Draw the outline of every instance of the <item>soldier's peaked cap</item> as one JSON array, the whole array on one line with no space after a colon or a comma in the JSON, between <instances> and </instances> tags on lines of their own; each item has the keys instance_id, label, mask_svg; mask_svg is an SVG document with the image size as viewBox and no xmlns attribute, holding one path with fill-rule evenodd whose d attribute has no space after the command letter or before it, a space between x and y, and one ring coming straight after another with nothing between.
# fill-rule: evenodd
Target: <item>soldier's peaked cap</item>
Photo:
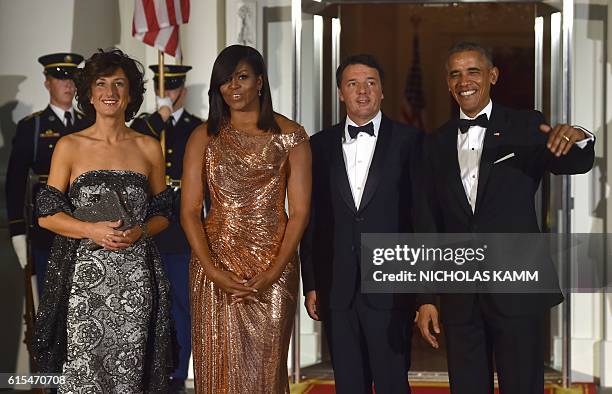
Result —
<instances>
[{"instance_id":1,"label":"soldier's peaked cap","mask_svg":"<svg viewBox=\"0 0 612 394\"><path fill-rule=\"evenodd\" d=\"M52 53L39 57L38 62L43 65L44 68L43 73L58 79L73 79L78 69L77 67L83 60L83 56L75 53Z\"/></svg>"},{"instance_id":2,"label":"soldier's peaked cap","mask_svg":"<svg viewBox=\"0 0 612 394\"><path fill-rule=\"evenodd\" d=\"M165 89L175 89L181 86L185 83L186 76L188 71L192 69L192 66L180 65L164 65L164 85ZM154 83L157 88L159 81L159 65L152 65L148 67L153 71L154 75Z\"/></svg>"}]
</instances>

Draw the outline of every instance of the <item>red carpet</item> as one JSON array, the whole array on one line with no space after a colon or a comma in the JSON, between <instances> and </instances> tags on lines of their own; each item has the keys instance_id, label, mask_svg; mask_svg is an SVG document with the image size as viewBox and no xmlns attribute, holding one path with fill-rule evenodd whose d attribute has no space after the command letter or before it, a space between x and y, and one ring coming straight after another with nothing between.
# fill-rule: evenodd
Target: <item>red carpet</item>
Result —
<instances>
[{"instance_id":1,"label":"red carpet","mask_svg":"<svg viewBox=\"0 0 612 394\"><path fill-rule=\"evenodd\" d=\"M411 383L412 394L449 394L450 392L448 385L444 383L424 382ZM304 391L300 391L304 394L335 394L335 390L333 381L314 381L307 386ZM585 384L579 384L573 385L577 388L580 388L582 394L596 394L596 386L593 384L587 383ZM547 385L544 390L544 394L555 394L555 386ZM498 394L499 392L496 388L495 393Z\"/></svg>"}]
</instances>

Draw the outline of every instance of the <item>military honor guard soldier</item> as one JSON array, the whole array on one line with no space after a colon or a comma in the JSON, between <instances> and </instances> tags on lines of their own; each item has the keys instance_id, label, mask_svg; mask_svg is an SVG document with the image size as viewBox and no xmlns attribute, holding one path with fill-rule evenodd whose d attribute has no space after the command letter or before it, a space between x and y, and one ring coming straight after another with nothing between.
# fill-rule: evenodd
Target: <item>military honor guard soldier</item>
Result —
<instances>
[{"instance_id":1,"label":"military honor guard soldier","mask_svg":"<svg viewBox=\"0 0 612 394\"><path fill-rule=\"evenodd\" d=\"M28 256L27 250L30 243L39 296L42 292L47 263L54 234L40 227L31 218L32 202L40 184L45 182L49 172L52 154L56 143L63 136L89 127L93 122L82 115L73 108L73 101L75 94L75 85L73 79L78 71L77 67L84 58L80 55L73 53L55 53L41 56L38 60L44 68L43 73L45 77L44 85L49 92L50 102L45 109L27 116L18 123L9 160L6 179L6 191L9 228L13 246L21 266L25 268Z\"/></svg>"},{"instance_id":2,"label":"military honor guard soldier","mask_svg":"<svg viewBox=\"0 0 612 394\"><path fill-rule=\"evenodd\" d=\"M187 91L185 84L186 74L192 67L183 65L164 65L164 97L156 97L158 111L152 114L144 113L134 120L131 126L135 130L152 136L160 140L166 162L166 180L168 185L176 191L174 218L167 229L155 237L171 287L172 297L172 315L176 324L177 336L180 347L179 365L172 375L171 388L173 392L183 391L191 353L191 322L189 298L189 266L191 251L179 222L180 180L182 175L185 146L192 131L201 124L202 120L186 111L184 107ZM154 73L155 92L159 95L159 65L153 65L149 67Z\"/></svg>"}]
</instances>

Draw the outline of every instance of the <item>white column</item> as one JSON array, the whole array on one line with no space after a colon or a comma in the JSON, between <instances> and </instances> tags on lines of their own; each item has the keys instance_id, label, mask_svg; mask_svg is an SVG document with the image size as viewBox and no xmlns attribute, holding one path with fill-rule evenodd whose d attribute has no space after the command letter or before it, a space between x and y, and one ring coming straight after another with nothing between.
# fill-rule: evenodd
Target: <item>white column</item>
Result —
<instances>
[{"instance_id":1,"label":"white column","mask_svg":"<svg viewBox=\"0 0 612 394\"><path fill-rule=\"evenodd\" d=\"M578 233L603 233L612 222L607 219L611 216L610 209L604 200L607 195L607 186L602 184L602 174L606 172L607 160L604 156L604 146L607 142L603 132L605 123L603 101L605 96L604 73L608 72L605 67L604 51L605 39L603 22L589 17L589 12L585 12L586 4L576 5L574 24L573 82L573 123L581 125L594 132L598 138L595 148L595 168L587 174L573 177L572 185L574 200L574 208L572 218L572 231ZM572 297L572 380L579 382L591 382L598 378L603 379L604 374L609 373L604 366L612 362L610 349L612 348L603 331L606 315L605 294L597 293L575 293ZM589 253L601 264L605 263L604 250L593 250ZM608 377L608 385L612 383Z\"/></svg>"},{"instance_id":2,"label":"white column","mask_svg":"<svg viewBox=\"0 0 612 394\"><path fill-rule=\"evenodd\" d=\"M612 293L602 294L603 302L603 324L604 328L603 337L600 346L600 386L608 388L612 387ZM604 119L607 125L612 124L612 70L611 66L612 62L612 5L608 4L607 20L608 20L606 43L608 56L606 60L605 72L607 76L607 84L605 93L607 98L606 119ZM606 221L609 227L612 222L612 206L606 205ZM605 159L605 164L609 174L612 169L612 155L609 154ZM612 152L612 138L606 138L607 152ZM607 261L608 273L608 278L612 277L612 262ZM608 198L610 193L609 186L606 185L606 189L604 195ZM607 231L610 232L610 226Z\"/></svg>"}]
</instances>

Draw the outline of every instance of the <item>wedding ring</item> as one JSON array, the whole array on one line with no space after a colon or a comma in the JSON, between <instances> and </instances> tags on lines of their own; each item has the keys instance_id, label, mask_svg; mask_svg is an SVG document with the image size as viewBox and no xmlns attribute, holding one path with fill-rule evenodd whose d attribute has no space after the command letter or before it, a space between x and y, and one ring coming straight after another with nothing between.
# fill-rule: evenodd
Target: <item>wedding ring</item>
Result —
<instances>
[{"instance_id":1,"label":"wedding ring","mask_svg":"<svg viewBox=\"0 0 612 394\"><path fill-rule=\"evenodd\" d=\"M563 138L568 142L570 142L570 137L569 139L566 135L562 135Z\"/></svg>"}]
</instances>

